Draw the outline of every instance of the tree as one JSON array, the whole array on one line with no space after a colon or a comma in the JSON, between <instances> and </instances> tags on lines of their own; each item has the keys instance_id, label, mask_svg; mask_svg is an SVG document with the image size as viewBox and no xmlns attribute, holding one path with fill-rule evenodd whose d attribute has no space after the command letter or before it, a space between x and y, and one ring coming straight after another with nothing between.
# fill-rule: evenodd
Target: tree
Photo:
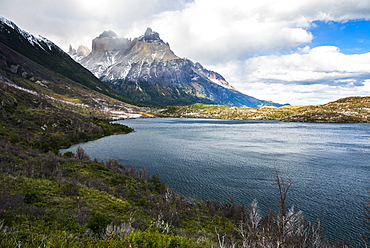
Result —
<instances>
[{"instance_id":1,"label":"tree","mask_svg":"<svg viewBox=\"0 0 370 248\"><path fill-rule=\"evenodd\" d=\"M103 234L103 232L111 221L105 214L98 212L93 212L90 217L90 218L87 223L87 227L96 235L100 238Z\"/></svg>"},{"instance_id":2,"label":"tree","mask_svg":"<svg viewBox=\"0 0 370 248\"><path fill-rule=\"evenodd\" d=\"M76 156L79 160L83 160L88 161L90 160L90 156L86 153L82 147L78 146L76 150Z\"/></svg>"},{"instance_id":3,"label":"tree","mask_svg":"<svg viewBox=\"0 0 370 248\"><path fill-rule=\"evenodd\" d=\"M287 194L292 184L292 182L286 182L282 179L280 177L278 173L278 171L276 171L275 178L275 182L277 183L279 191L280 203L279 201L280 207L279 211L281 216L286 216L287 206L286 200L287 198Z\"/></svg>"}]
</instances>

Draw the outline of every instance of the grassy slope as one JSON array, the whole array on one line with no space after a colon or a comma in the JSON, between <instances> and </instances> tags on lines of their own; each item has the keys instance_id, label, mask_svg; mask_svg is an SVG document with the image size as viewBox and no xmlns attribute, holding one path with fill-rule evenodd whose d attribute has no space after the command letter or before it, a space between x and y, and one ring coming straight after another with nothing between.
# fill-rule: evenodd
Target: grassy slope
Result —
<instances>
[{"instance_id":1,"label":"grassy slope","mask_svg":"<svg viewBox=\"0 0 370 248\"><path fill-rule=\"evenodd\" d=\"M56 151L61 147L67 147L75 143L86 141L117 133L125 133L133 130L125 126L109 124L108 120L99 119L90 114L88 109L79 108L68 105L61 102L53 102L43 98L24 92L20 92L12 87L1 85L0 92L0 97L2 101L0 108L1 116L0 121L2 128L0 131L1 136L6 138L13 143L20 143L26 148L33 148L38 149L44 152L51 151Z\"/></svg>"},{"instance_id":2,"label":"grassy slope","mask_svg":"<svg viewBox=\"0 0 370 248\"><path fill-rule=\"evenodd\" d=\"M167 108L154 111L155 114L162 116L187 117L206 118L238 119L241 120L278 120L287 121L310 122L321 122L354 123L361 122L365 123L370 122L370 97L351 97L342 99L320 106L285 106L278 108L265 107L263 108L233 108L224 106L212 105L206 105L196 104L188 106L172 106Z\"/></svg>"}]
</instances>

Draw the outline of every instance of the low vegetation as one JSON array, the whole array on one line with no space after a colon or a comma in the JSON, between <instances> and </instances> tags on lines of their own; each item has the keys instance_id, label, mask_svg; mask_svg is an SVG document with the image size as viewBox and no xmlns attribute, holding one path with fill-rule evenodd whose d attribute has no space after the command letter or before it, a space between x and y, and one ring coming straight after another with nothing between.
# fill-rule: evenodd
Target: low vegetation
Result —
<instances>
[{"instance_id":1,"label":"low vegetation","mask_svg":"<svg viewBox=\"0 0 370 248\"><path fill-rule=\"evenodd\" d=\"M320 223L314 224L305 219L302 212L286 205L286 199L291 183L286 182L276 175L277 189L280 205L277 211L270 210L268 216L262 216L256 200L246 207L237 203L231 198L229 202L222 203L206 200L198 202L190 201L163 185L157 175L148 176L145 170L138 170L134 167L128 168L119 164L117 160L109 160L105 162L90 159L81 147L74 153L68 152L63 155L58 155L51 152L45 153L30 148L24 149L21 145L2 139L0 145L1 154L0 199L0 247L346 247L345 243L331 244L321 236Z\"/></svg>"},{"instance_id":2,"label":"low vegetation","mask_svg":"<svg viewBox=\"0 0 370 248\"><path fill-rule=\"evenodd\" d=\"M293 122L320 122L343 123L366 123L370 122L370 97L351 97L342 99L320 106L313 105L307 106L285 106L277 108L273 107L251 108L238 108L215 105L211 105L195 104L187 106L171 106L167 108L157 109L152 112L160 116L171 117L182 117L205 118L215 118L241 120L277 120Z\"/></svg>"}]
</instances>

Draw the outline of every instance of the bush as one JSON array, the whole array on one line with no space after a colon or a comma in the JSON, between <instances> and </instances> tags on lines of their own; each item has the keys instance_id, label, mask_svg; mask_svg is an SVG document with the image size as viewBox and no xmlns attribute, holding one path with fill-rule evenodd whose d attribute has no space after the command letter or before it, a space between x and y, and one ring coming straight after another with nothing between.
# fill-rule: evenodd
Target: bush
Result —
<instances>
[{"instance_id":1,"label":"bush","mask_svg":"<svg viewBox=\"0 0 370 248\"><path fill-rule=\"evenodd\" d=\"M27 204L32 204L37 203L41 201L41 197L35 192L26 192L24 198L24 202Z\"/></svg>"},{"instance_id":2,"label":"bush","mask_svg":"<svg viewBox=\"0 0 370 248\"><path fill-rule=\"evenodd\" d=\"M72 151L68 151L64 153L63 156L69 158L71 158L75 156L75 155Z\"/></svg>"},{"instance_id":3,"label":"bush","mask_svg":"<svg viewBox=\"0 0 370 248\"><path fill-rule=\"evenodd\" d=\"M100 238L103 233L103 232L107 226L112 220L104 214L99 212L92 212L90 218L87 223L87 227L96 235Z\"/></svg>"},{"instance_id":4,"label":"bush","mask_svg":"<svg viewBox=\"0 0 370 248\"><path fill-rule=\"evenodd\" d=\"M125 244L126 243L128 247L137 248L145 248L147 247L156 248L185 247L183 248L190 247L195 247L195 243L190 240L183 237L159 233L158 231L152 229L148 229L148 230L144 232L134 233L127 237Z\"/></svg>"}]
</instances>

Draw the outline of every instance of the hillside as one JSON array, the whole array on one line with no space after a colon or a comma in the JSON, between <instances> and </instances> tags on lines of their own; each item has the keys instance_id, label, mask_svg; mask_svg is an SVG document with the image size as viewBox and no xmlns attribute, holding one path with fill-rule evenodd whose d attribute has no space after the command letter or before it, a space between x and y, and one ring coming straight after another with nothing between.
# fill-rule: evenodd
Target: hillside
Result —
<instances>
[{"instance_id":1,"label":"hillside","mask_svg":"<svg viewBox=\"0 0 370 248\"><path fill-rule=\"evenodd\" d=\"M1 75L5 77L18 75L19 78L26 79L33 83L29 86L23 85L30 89L35 86L38 85L50 90L47 94L53 94L58 97L57 93L63 97L67 96L72 98L71 101L75 100L76 96L80 101L91 101L91 95L106 98L108 96L117 100L131 103L131 101L120 96L110 89L87 70L75 61L52 42L44 37L38 35L34 35L20 28L10 20L0 17L0 65Z\"/></svg>"},{"instance_id":2,"label":"hillside","mask_svg":"<svg viewBox=\"0 0 370 248\"><path fill-rule=\"evenodd\" d=\"M243 120L278 120L290 122L317 122L340 123L366 123L370 122L370 97L348 97L320 106L313 105L305 106L284 106L277 108L272 107L256 108L235 108L224 106L207 105L197 104L186 106L172 106L167 108L157 109L152 113L160 116L206 118L217 118Z\"/></svg>"}]
</instances>

